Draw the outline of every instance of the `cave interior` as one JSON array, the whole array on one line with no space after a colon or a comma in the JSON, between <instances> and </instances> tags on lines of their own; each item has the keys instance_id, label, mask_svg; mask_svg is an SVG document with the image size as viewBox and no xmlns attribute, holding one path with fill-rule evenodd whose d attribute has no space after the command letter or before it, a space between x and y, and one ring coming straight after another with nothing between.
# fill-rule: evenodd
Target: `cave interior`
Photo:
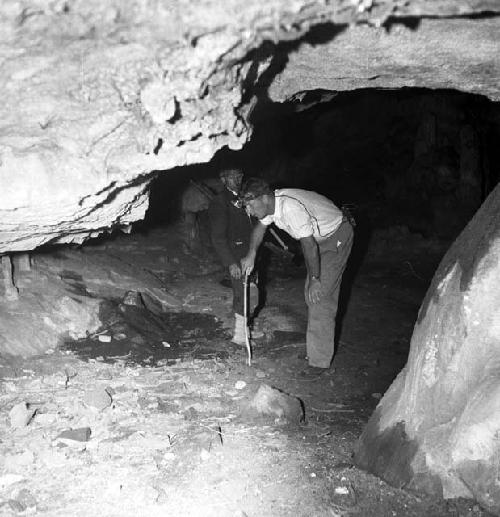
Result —
<instances>
[{"instance_id":1,"label":"cave interior","mask_svg":"<svg viewBox=\"0 0 500 517\"><path fill-rule=\"evenodd\" d=\"M268 103L254 115L254 130L250 140L239 152L225 148L218 152L210 162L161 172L151 186L151 201L145 221L140 226L162 224L179 217L180 197L190 180L198 181L217 176L217 171L226 167L239 167L249 176L263 176L274 188L301 188L321 192L339 205L352 205L361 224L360 230L367 236L373 231L396 226L404 227L409 233L452 242L498 182L498 140L500 129L498 104L480 96L454 91L405 88L397 90L358 90L350 92L312 91L299 92L287 103ZM178 201L170 204L166 199L173 194Z\"/></svg>"},{"instance_id":2,"label":"cave interior","mask_svg":"<svg viewBox=\"0 0 500 517\"><path fill-rule=\"evenodd\" d=\"M268 436L267 468L284 449L300 461L302 441L308 448L306 472L293 478L292 488L321 477L322 485L304 487L303 505L315 499L319 516L327 506L344 515L358 504L362 515L469 515L488 515L471 501L442 502L400 491L354 468L349 457L357 437L376 404L406 362L413 327L422 298L443 255L499 181L500 106L485 97L453 90L403 89L367 89L339 92L320 90L298 92L286 102L262 102L251 115L252 136L240 151L222 147L209 162L154 172L146 218L133 224L128 235L116 230L80 245L47 245L31 253L32 269L15 260L12 274L20 297L38 282L32 276L37 263L43 290L54 271L72 300L90 297L98 304L98 323L88 316L95 328L83 338L69 332L60 337L59 346L25 358L9 354L0 357L3 383L25 378L27 386L41 372L52 382L71 387L74 383L81 392L97 367L105 384L120 379L109 392L119 407L123 394L141 391L138 400L142 413L128 416L129 426L108 417L105 423L79 409L70 429L88 424L99 440L126 441L138 430L135 419L156 411L163 415L182 414L182 423L172 420L172 441L166 453L159 445L153 458L159 469L170 470L179 478L179 492L185 499L196 482L207 487L207 460L220 473L219 483L231 488L230 478L239 461L248 469L255 450L242 459L236 455L237 439L229 434L223 447L221 430L231 425L262 426L262 422L240 414L234 422L227 415L235 412L240 388L230 389L236 380L254 389L264 381L300 398L306 407L307 423L283 428L268 421L255 436ZM266 339L256 346L253 370L245 364L245 352L228 343L230 291L220 283L228 276L214 255L205 205L190 207L196 238L186 245L186 215L182 199L191 185L214 186L220 169L241 168L246 176L264 177L272 186L311 189L350 209L356 221L355 243L343 284L336 355L330 373L317 380L302 378L305 310L301 296L305 271L299 245L282 232L278 232L288 251L267 235L265 287L267 302L261 309ZM136 367L151 375L171 373L153 402L149 393L122 381ZM254 473L262 483L261 489L245 499L243 488L236 483L233 489L250 508L276 504L263 485L273 484L261 463ZM19 388L17 399L38 407L39 416L57 414L57 408L43 406L43 400ZM204 408L203 395L226 382L223 408ZM144 290L132 279L138 270L158 280L169 296L162 299L150 284ZM169 501L165 487L149 486L145 499ZM284 501L291 493L278 491L282 506L265 515L290 515ZM37 493L38 505L49 507L54 487ZM35 468L36 462L17 453L17 468ZM71 447L67 456L78 466L83 452ZM284 463L294 474L301 469L288 455ZM111 485L106 490L110 502L122 489ZM170 381L176 399L168 401L166 383ZM278 426L288 443L273 435L272 426ZM301 506L297 515L307 515L309 506ZM96 477L110 475L104 471L94 471ZM50 469L59 467L47 460Z\"/></svg>"}]
</instances>

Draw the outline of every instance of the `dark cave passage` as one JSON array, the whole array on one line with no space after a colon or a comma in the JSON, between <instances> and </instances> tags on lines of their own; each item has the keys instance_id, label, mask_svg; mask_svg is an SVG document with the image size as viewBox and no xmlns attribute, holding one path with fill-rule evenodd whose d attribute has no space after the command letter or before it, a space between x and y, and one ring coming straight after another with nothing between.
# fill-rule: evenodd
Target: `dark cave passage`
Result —
<instances>
[{"instance_id":1,"label":"dark cave passage","mask_svg":"<svg viewBox=\"0 0 500 517\"><path fill-rule=\"evenodd\" d=\"M364 90L349 92L310 91L298 93L289 102L282 104L267 103L253 114L254 129L252 138L241 151L233 151L225 148L218 152L210 163L177 169L158 175L151 187L151 202L145 221L136 226L142 230L181 221L181 233L196 230L195 249L202 254L211 247L206 198L194 184L207 186L215 192L220 186L216 176L222 168L240 167L246 176L262 176L275 187L293 187L316 191L327 196L339 206L348 206L356 218L356 237L343 288L348 291L369 252L381 267L403 253L391 281L398 285L403 270L426 288L441 257L498 182L499 176L500 151L496 143L500 138L500 106L483 97L452 91L405 88L400 90ZM300 246L285 233L277 231L300 264ZM269 246L278 245L272 237L266 236ZM341 300L341 310L345 310L345 296Z\"/></svg>"},{"instance_id":2,"label":"dark cave passage","mask_svg":"<svg viewBox=\"0 0 500 517\"><path fill-rule=\"evenodd\" d=\"M291 101L281 105L269 104L255 116L255 128L251 139L241 151L221 150L209 164L177 169L158 176L151 188L151 202L145 223L153 224L176 217L170 198L176 192L180 207L180 191L189 184L189 179L200 181L215 177L222 167L241 166L246 176L263 176L275 187L294 187L315 190L332 199L335 203L353 205L361 222L373 229L404 226L411 232L452 242L499 180L500 152L496 144L500 137L500 106L482 97L453 91L435 91L409 88L400 90L367 90L337 93L321 91L303 92Z\"/></svg>"},{"instance_id":3,"label":"dark cave passage","mask_svg":"<svg viewBox=\"0 0 500 517\"><path fill-rule=\"evenodd\" d=\"M151 202L145 221L136 225L136 229L145 235L154 228L167 228L173 224L179 231L181 245L193 263L213 254L204 188L215 194L220 187L217 176L221 169L235 167L242 169L245 175L264 177L273 187L293 187L316 191L327 196L339 206L348 205L356 218L355 243L345 275L340 299L337 338L341 343L352 338L341 335L344 331L357 339L375 332L380 343L384 342L383 327L371 328L372 323L349 319L349 303L353 291L385 289L379 292L401 306L410 325L416 317L418 308L441 257L498 182L500 153L495 143L500 137L500 107L484 98L455 91L415 89L408 88L400 90L364 90L349 92L310 91L298 94L286 104L267 104L253 115L254 130L251 139L241 151L234 151L224 148L215 155L211 162L160 173L151 185ZM266 293L279 278L300 278L304 276L300 246L285 233L278 230L278 234L291 252L287 258L280 254L278 243L269 234L266 238L269 247ZM396 337L387 335L386 352L399 355L393 369L378 388L383 393L405 362L411 333L405 322L403 332L396 331ZM195 238L189 243L187 233L195 231ZM217 278L224 280L225 273L221 268ZM390 321L387 328L399 325Z\"/></svg>"}]
</instances>

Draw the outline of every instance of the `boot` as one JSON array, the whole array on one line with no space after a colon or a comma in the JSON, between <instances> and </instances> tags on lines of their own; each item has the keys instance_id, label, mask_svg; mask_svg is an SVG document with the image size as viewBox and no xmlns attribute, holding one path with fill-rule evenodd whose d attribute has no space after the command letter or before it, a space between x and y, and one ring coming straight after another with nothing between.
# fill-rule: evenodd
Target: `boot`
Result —
<instances>
[{"instance_id":1,"label":"boot","mask_svg":"<svg viewBox=\"0 0 500 517\"><path fill-rule=\"evenodd\" d=\"M250 314L253 314L259 304L259 292L258 287L255 282L251 281L249 285L249 300ZM255 324L255 320L252 318L250 326L251 337L254 339L259 339L265 337L265 333L260 330L257 330Z\"/></svg>"},{"instance_id":2,"label":"boot","mask_svg":"<svg viewBox=\"0 0 500 517\"><path fill-rule=\"evenodd\" d=\"M246 345L246 335L245 331L246 323L244 316L237 313L234 314L235 318L234 329L233 335L231 341L236 344L244 346Z\"/></svg>"},{"instance_id":3,"label":"boot","mask_svg":"<svg viewBox=\"0 0 500 517\"><path fill-rule=\"evenodd\" d=\"M250 334L252 339L260 339L265 337L265 333L261 330L258 330L255 326L255 321L253 321L250 327Z\"/></svg>"},{"instance_id":4,"label":"boot","mask_svg":"<svg viewBox=\"0 0 500 517\"><path fill-rule=\"evenodd\" d=\"M235 323L233 335L231 341L236 344L244 346L246 345L246 337L245 330L246 322L244 316L237 313L235 313ZM266 335L260 331L252 331L249 327L248 332L250 340L254 339L258 339L263 337Z\"/></svg>"}]
</instances>

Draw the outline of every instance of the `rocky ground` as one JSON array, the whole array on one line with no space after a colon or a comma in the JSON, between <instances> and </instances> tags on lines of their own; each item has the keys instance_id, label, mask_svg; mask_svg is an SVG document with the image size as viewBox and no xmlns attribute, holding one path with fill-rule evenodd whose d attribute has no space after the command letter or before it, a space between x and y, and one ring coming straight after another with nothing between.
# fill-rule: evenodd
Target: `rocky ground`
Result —
<instances>
[{"instance_id":1,"label":"rocky ground","mask_svg":"<svg viewBox=\"0 0 500 517\"><path fill-rule=\"evenodd\" d=\"M85 270L74 271L75 264L92 263L98 258L103 269L118 262L157 281L168 292L166 304L136 287L124 294L117 287L99 307L100 328L83 339L70 339L41 355L27 359L0 357L0 515L37 514L51 516L315 516L487 516L475 502L462 500L443 502L395 488L352 465L351 457L358 436L382 394L405 363L413 325L423 295L443 251L442 245L413 237L402 228L393 228L374 236L370 249L354 256L344 292L343 321L338 350L332 368L321 374L308 372L304 358L305 305L302 298L304 269L285 256L272 254L268 270L267 301L258 318L266 337L255 344L252 364L248 365L245 350L229 342L231 292L220 283L223 273L209 251L197 256L184 251L173 228L117 238L89 245L83 250L61 250L34 257L34 268L51 266L77 300L89 295L88 286L107 283Z\"/></svg>"}]
</instances>

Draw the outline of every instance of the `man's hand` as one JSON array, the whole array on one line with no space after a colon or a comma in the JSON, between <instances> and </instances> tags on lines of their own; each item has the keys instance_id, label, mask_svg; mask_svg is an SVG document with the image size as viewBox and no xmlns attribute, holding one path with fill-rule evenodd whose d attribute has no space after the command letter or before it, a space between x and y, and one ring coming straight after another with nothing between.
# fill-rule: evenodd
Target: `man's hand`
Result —
<instances>
[{"instance_id":1,"label":"man's hand","mask_svg":"<svg viewBox=\"0 0 500 517\"><path fill-rule=\"evenodd\" d=\"M236 263L234 263L229 266L229 270L230 276L234 279L240 279L242 275L242 272L238 264Z\"/></svg>"},{"instance_id":2,"label":"man's hand","mask_svg":"<svg viewBox=\"0 0 500 517\"><path fill-rule=\"evenodd\" d=\"M255 259L255 255L256 254L251 254L251 253L241 259L241 270L243 274L249 275L252 271L254 269Z\"/></svg>"},{"instance_id":3,"label":"man's hand","mask_svg":"<svg viewBox=\"0 0 500 517\"><path fill-rule=\"evenodd\" d=\"M311 278L309 281L308 289L307 293L309 303L315 304L319 302L321 298L321 283L319 279Z\"/></svg>"}]
</instances>

